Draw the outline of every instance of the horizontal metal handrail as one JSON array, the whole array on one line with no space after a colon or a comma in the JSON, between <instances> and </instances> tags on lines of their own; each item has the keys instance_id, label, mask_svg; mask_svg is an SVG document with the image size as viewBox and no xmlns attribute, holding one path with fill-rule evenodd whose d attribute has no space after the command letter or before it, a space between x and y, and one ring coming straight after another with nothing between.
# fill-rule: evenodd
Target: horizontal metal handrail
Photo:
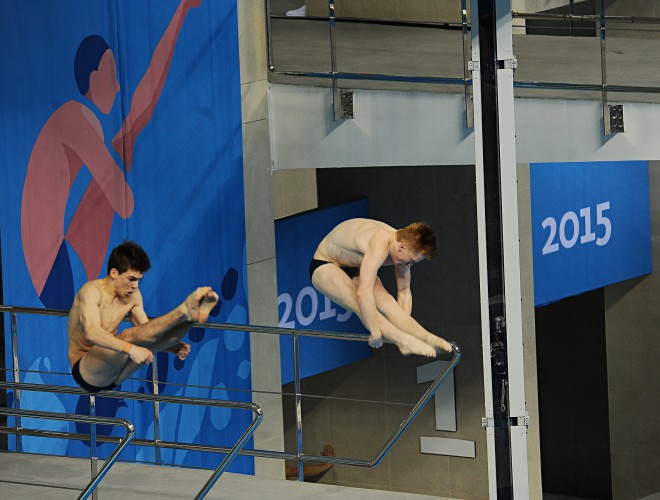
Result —
<instances>
[{"instance_id":1,"label":"horizontal metal handrail","mask_svg":"<svg viewBox=\"0 0 660 500\"><path fill-rule=\"evenodd\" d=\"M461 360L460 348L454 343L450 342L452 349L452 358L443 371L439 374L407 416L401 423L385 444L371 460L315 455L298 454L265 450L239 450L239 454L269 458L292 459L357 466L374 467L379 464L435 393L447 376ZM164 448L172 448L189 450L226 453L231 450L225 447L190 444L184 444L159 441L157 445ZM17 384L9 382L0 382L0 388L11 388L18 386L25 390L41 390L48 392L44 387L58 388L52 392L77 393L87 394L82 389L72 388L61 388L57 386L43 386L36 384ZM158 400L162 402L171 402L160 398L178 398L134 393L125 393L118 391L101 391L98 396L120 398L124 395L128 395L125 399L141 399L148 395L147 400ZM150 441L135 439L133 444L143 446L153 446L156 444ZM97 436L98 441L110 442L115 439L111 437ZM35 431L28 432L32 435L41 435L45 433L50 433L54 431ZM186 398L188 403L196 398ZM82 440L85 436L79 435Z\"/></svg>"},{"instance_id":2,"label":"horizontal metal handrail","mask_svg":"<svg viewBox=\"0 0 660 500\"><path fill-rule=\"evenodd\" d=\"M512 18L517 19L544 20L584 21L592 21L600 24L602 16L608 22L615 22L641 24L660 24L660 17L628 16L622 16L618 15L612 16L596 14L581 15L575 14L545 13L529 13L512 11Z\"/></svg>"},{"instance_id":3,"label":"horizontal metal handrail","mask_svg":"<svg viewBox=\"0 0 660 500\"><path fill-rule=\"evenodd\" d=\"M99 391L95 396L119 399L129 399L143 401L153 401L169 403L232 408L250 410L254 413L253 421L235 445L231 448L225 448L227 455L222 461L202 488L194 498L199 500L204 497L219 478L231 464L235 457L252 435L263 419L263 410L255 403L229 401L180 396L170 396L118 391ZM0 381L0 388L14 390L83 395L88 396L88 392L80 388L39 384L21 383ZM54 433L50 431L33 431L21 433L45 437L65 437L59 434L71 434L69 433ZM168 442L167 448L188 449L185 444ZM133 444L140 444L139 440L134 440ZM200 448L196 448L200 451L211 451ZM161 441L153 445L161 446ZM6 429L0 426L0 430Z\"/></svg>"},{"instance_id":4,"label":"horizontal metal handrail","mask_svg":"<svg viewBox=\"0 0 660 500\"><path fill-rule=\"evenodd\" d=\"M39 315L58 316L68 316L69 312L64 310L43 308L31 307L20 306L6 305L0 305L0 313L8 312L23 313Z\"/></svg>"},{"instance_id":5,"label":"horizontal metal handrail","mask_svg":"<svg viewBox=\"0 0 660 500\"><path fill-rule=\"evenodd\" d=\"M336 22L355 24L384 25L393 26L438 29L461 29L461 21L413 21L405 20L383 19L355 17L348 17L334 16ZM280 15L276 14L270 14L270 19L277 19L298 22L304 21L323 22L327 22L330 17L318 16L304 16L306 17Z\"/></svg>"},{"instance_id":6,"label":"horizontal metal handrail","mask_svg":"<svg viewBox=\"0 0 660 500\"><path fill-rule=\"evenodd\" d=\"M461 357L460 350L456 344L451 342L453 355L451 360L445 368L436 378L418 402L381 449L376 454L371 460L315 455L299 455L294 453L280 452L269 450L238 450L238 454L266 458L295 459L319 462L371 467L378 465L434 394L450 372L459 362ZM117 391L102 391L96 394L101 397L193 404L206 404L210 406L228 406L238 408L244 408L255 403L240 403L171 396L155 395ZM169 448L222 453L229 453L234 449L225 447L191 444L175 443L164 441L153 442L148 440L134 439L132 444L140 446L158 446L162 448ZM46 386L48 385L5 382L0 381L0 388L71 394L89 395L85 390L72 387ZM84 434L62 433L57 431L27 430L22 429L20 433L34 436L67 438L68 434L73 439L85 439L89 437ZM114 442L116 438L109 436L97 436L97 440L103 442Z\"/></svg>"},{"instance_id":7,"label":"horizontal metal handrail","mask_svg":"<svg viewBox=\"0 0 660 500\"><path fill-rule=\"evenodd\" d=\"M442 383L459 362L461 358L460 348L453 342L450 342L452 349L452 357L450 361L441 373L437 376L407 417L400 423L398 428L390 437L386 443L371 460L361 460L338 457L332 457L317 455L303 455L298 458L302 460L360 466L371 467L378 465L393 446L433 396Z\"/></svg>"},{"instance_id":8,"label":"horizontal metal handrail","mask_svg":"<svg viewBox=\"0 0 660 500\"><path fill-rule=\"evenodd\" d=\"M414 76L416 75L391 75L375 73L354 73L307 71L293 70L277 70L272 64L269 68L271 72L289 76L298 76L314 78L321 78L343 80L364 80L377 81L400 82L408 82L453 85L464 85L466 82L471 85L471 79L465 80L464 78L454 77Z\"/></svg>"},{"instance_id":9,"label":"horizontal metal handrail","mask_svg":"<svg viewBox=\"0 0 660 500\"><path fill-rule=\"evenodd\" d=\"M434 380L419 400L382 447L371 460L317 455L295 454L265 450L238 450L237 453L268 458L287 458L310 461L369 467L377 466L422 410L448 375L460 361L461 357L460 349L454 342L450 342L452 356L445 368ZM218 323L196 323L195 326L202 328L280 335L285 335L366 342L369 338L366 334L299 329L266 326ZM205 404L202 402L231 403L212 400L204 400L197 398L187 398L116 391L100 391L98 396L165 402L176 402ZM0 388L12 388L16 385L18 389L79 394L88 394L84 390L72 387L46 386L35 384L0 382ZM49 314L64 315L64 311L25 307L0 305L0 312ZM158 441L157 446L208 451L226 452L227 448L202 445L171 443ZM134 440L135 444L152 445L148 441ZM233 403L239 405L248 405L248 403ZM227 406L221 403L216 406Z\"/></svg>"},{"instance_id":10,"label":"horizontal metal handrail","mask_svg":"<svg viewBox=\"0 0 660 500\"><path fill-rule=\"evenodd\" d=\"M319 330L289 328L260 325L217 323L194 323L193 327L219 330L238 331L278 335L297 335L305 337L310 337L332 339L338 339L354 341L368 341L366 333L339 332ZM69 312L64 310L5 305L0 305L0 313L5 312L62 316L67 316ZM390 341L384 340L386 343Z\"/></svg>"},{"instance_id":11,"label":"horizontal metal handrail","mask_svg":"<svg viewBox=\"0 0 660 500\"><path fill-rule=\"evenodd\" d=\"M577 84L565 83L543 82L513 81L514 88L529 89L565 90L586 91L596 91L600 92L604 90L608 92L629 93L660 93L660 87L628 86L622 85L600 84Z\"/></svg>"},{"instance_id":12,"label":"horizontal metal handrail","mask_svg":"<svg viewBox=\"0 0 660 500\"><path fill-rule=\"evenodd\" d=\"M103 466L90 481L78 497L79 500L84 500L88 498L116 461L122 450L133 440L135 432L133 424L129 420L119 418L81 415L49 412L33 410L27 410L7 408L0 408L0 415L19 417L37 418L53 420L60 420L118 426L123 426L126 430L126 435L119 439L119 444L107 460ZM0 432L12 432L10 428L1 427Z\"/></svg>"},{"instance_id":13,"label":"horizontal metal handrail","mask_svg":"<svg viewBox=\"0 0 660 500\"><path fill-rule=\"evenodd\" d=\"M437 29L459 29L462 24L458 21L415 21L336 16L334 18L336 22L363 24L389 25L405 27L415 27ZM512 11L511 16L515 19L546 20L585 21L599 23L601 19L600 14L577 14L545 13L541 12L533 13ZM639 24L660 24L660 17L612 15L604 15L606 22L613 22ZM269 18L297 22L306 21L327 22L330 17L322 16L315 16L295 17L271 14Z\"/></svg>"}]
</instances>

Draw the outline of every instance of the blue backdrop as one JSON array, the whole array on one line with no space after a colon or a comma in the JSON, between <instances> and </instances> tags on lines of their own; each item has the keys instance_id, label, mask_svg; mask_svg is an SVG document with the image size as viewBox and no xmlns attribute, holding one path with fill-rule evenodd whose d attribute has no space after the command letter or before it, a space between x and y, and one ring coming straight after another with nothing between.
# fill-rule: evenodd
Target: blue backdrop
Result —
<instances>
[{"instance_id":1,"label":"blue backdrop","mask_svg":"<svg viewBox=\"0 0 660 500\"><path fill-rule=\"evenodd\" d=\"M531 165L532 232L533 242L535 304L541 305L634 277L650 273L652 269L649 196L648 162L641 161L617 162L557 163Z\"/></svg>"},{"instance_id":2,"label":"blue backdrop","mask_svg":"<svg viewBox=\"0 0 660 500\"><path fill-rule=\"evenodd\" d=\"M368 216L368 201L364 199L334 207L312 211L276 221L275 229L276 235L279 323L280 327L328 331L368 333L357 316L335 304L314 289L309 276L308 268L318 244L337 224L348 219ZM365 342L319 339L300 337L300 368L302 377L307 377L370 357L373 349ZM280 336L282 384L293 381L293 345L291 336Z\"/></svg>"},{"instance_id":3,"label":"blue backdrop","mask_svg":"<svg viewBox=\"0 0 660 500\"><path fill-rule=\"evenodd\" d=\"M148 251L153 266L140 284L148 316L154 317L175 307L198 285L212 285L221 296L221 303L209 321L248 323L247 306L237 14L235 0L60 0L56 2L0 0L0 168L1 229L4 303L38 307L58 304L67 309L76 291L86 280L104 276L108 251L125 239L134 239ZM247 400L250 394L230 389L250 389L249 343L246 334L196 330L187 337L193 351L184 363L159 353L159 376L166 394ZM67 360L66 319L19 316L19 349L24 381L73 385ZM240 436L252 419L248 411L217 410L165 404L161 406L161 439L227 445ZM74 58L80 42L89 35L100 35L113 52L120 90L108 112L78 89L74 72ZM129 187L114 192L123 199L132 190L135 205L128 215L108 207L109 193L86 205L85 197L106 180L89 172L114 161L114 174ZM152 436L151 404L100 399L97 414L127 418L135 423L139 437ZM87 398L23 393L22 407L58 411L86 411ZM24 449L71 455L88 455L86 442L24 438ZM216 468L220 457L202 453L162 450L164 461ZM131 146L115 147L111 142L123 125L125 130L143 126L136 136L131 160L126 152ZM92 131L101 137L102 148L90 153L78 135ZM158 51L170 24L177 33L170 55ZM152 448L131 447L121 458L152 459ZM89 130L73 125L68 107L81 111ZM253 472L252 458L240 457L232 471ZM146 383L127 381L122 390L151 391ZM149 67L161 69L144 82L147 98L138 91ZM147 110L127 121L128 114L144 104ZM31 257L42 252L53 258L59 246L57 261ZM43 427L72 429L75 424L53 423ZM108 455L114 445L103 444L99 455ZM136 373L136 378L147 378L148 368ZM10 352L5 353L7 366L11 366ZM28 183L28 164L33 177ZM42 284L49 271L49 284ZM62 217L57 213L66 204Z\"/></svg>"}]
</instances>

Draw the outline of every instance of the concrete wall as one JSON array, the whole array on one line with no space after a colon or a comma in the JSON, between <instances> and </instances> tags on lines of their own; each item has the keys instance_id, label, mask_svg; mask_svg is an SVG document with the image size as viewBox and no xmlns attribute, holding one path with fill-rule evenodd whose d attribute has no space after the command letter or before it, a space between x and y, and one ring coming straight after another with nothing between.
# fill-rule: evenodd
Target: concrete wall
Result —
<instances>
[{"instance_id":1,"label":"concrete wall","mask_svg":"<svg viewBox=\"0 0 660 500\"><path fill-rule=\"evenodd\" d=\"M542 500L541 460L540 439L540 421L537 367L536 330L534 299L531 214L530 165L518 163L517 168L519 224L521 293L522 297L523 357L524 367L526 408L530 418L530 423L527 434L529 487L530 500Z\"/></svg>"},{"instance_id":2,"label":"concrete wall","mask_svg":"<svg viewBox=\"0 0 660 500\"><path fill-rule=\"evenodd\" d=\"M660 380L658 364L660 357L660 335L658 327L660 323L660 276L657 271L660 266L660 162L655 161L650 164L651 221L653 271L651 275L610 286L605 289L605 308L608 368L610 436L611 448L613 498L617 500L639 499L660 492L660 462L658 451L660 440L660 425L658 418L660 411Z\"/></svg>"},{"instance_id":3,"label":"concrete wall","mask_svg":"<svg viewBox=\"0 0 660 500\"><path fill-rule=\"evenodd\" d=\"M317 198L316 169L277 170L272 172L274 207L274 215L275 219L284 217L317 208Z\"/></svg>"},{"instance_id":4,"label":"concrete wall","mask_svg":"<svg viewBox=\"0 0 660 500\"><path fill-rule=\"evenodd\" d=\"M249 319L252 324L278 326L273 202L267 100L267 77L265 19L263 0L242 0L237 2L239 27L239 43L241 74L242 114L246 235ZM266 394L259 391L279 392L281 387L280 378L279 337L272 335L250 333L253 400L263 408L265 417L254 435L254 448L282 451L283 447L282 403L280 395ZM284 465L282 461L257 458L255 462L256 475L260 477L284 478Z\"/></svg>"},{"instance_id":5,"label":"concrete wall","mask_svg":"<svg viewBox=\"0 0 660 500\"><path fill-rule=\"evenodd\" d=\"M475 164L474 132L465 127L464 96L453 94L356 90L354 96L355 119L334 123L332 115L332 94L330 89L309 86L270 84L269 92L273 169L427 165ZM625 134L603 136L602 105L598 100L515 98L516 150L517 161L521 163L539 162L631 160L660 159L660 143L655 135L660 126L660 104L625 102Z\"/></svg>"}]
</instances>

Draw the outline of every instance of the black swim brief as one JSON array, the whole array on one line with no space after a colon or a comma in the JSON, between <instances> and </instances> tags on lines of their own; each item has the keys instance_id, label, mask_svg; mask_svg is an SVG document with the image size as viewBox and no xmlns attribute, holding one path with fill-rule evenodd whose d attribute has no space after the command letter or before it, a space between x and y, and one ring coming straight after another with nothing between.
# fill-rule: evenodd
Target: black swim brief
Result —
<instances>
[{"instance_id":1,"label":"black swim brief","mask_svg":"<svg viewBox=\"0 0 660 500\"><path fill-rule=\"evenodd\" d=\"M81 376L79 367L80 361L79 359L72 367L72 375L77 384L82 388L88 392L93 393L97 393L101 391L108 390L112 390L118 386L112 384L108 386L104 387L97 387L87 383Z\"/></svg>"},{"instance_id":2,"label":"black swim brief","mask_svg":"<svg viewBox=\"0 0 660 500\"><path fill-rule=\"evenodd\" d=\"M316 269L323 265L328 264L333 264L332 262L316 259L312 259L309 269L309 275L311 280L313 274ZM359 274L359 267L353 267L349 268L339 266L351 279Z\"/></svg>"}]
</instances>

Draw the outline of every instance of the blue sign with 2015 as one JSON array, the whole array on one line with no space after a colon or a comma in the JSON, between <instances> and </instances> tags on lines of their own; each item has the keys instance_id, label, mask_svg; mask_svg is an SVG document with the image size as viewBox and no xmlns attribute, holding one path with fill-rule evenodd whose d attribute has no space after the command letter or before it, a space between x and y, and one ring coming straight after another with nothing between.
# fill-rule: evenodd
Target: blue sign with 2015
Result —
<instances>
[{"instance_id":1,"label":"blue sign with 2015","mask_svg":"<svg viewBox=\"0 0 660 500\"><path fill-rule=\"evenodd\" d=\"M320 241L339 223L352 218L368 216L368 200L363 199L323 209L314 210L276 221L275 228L276 239L279 322L279 327L328 331L365 333L365 339L368 333L357 316L333 303L314 288L309 275L309 264ZM300 370L302 379L370 357L373 351L366 342L358 342L302 337L300 341ZM280 337L282 380L283 385L293 381L293 341L291 336L285 335Z\"/></svg>"},{"instance_id":2,"label":"blue sign with 2015","mask_svg":"<svg viewBox=\"0 0 660 500\"><path fill-rule=\"evenodd\" d=\"M541 305L651 272L651 248L648 161L622 161L618 162L599 162L531 164L530 168L535 304Z\"/></svg>"}]
</instances>

